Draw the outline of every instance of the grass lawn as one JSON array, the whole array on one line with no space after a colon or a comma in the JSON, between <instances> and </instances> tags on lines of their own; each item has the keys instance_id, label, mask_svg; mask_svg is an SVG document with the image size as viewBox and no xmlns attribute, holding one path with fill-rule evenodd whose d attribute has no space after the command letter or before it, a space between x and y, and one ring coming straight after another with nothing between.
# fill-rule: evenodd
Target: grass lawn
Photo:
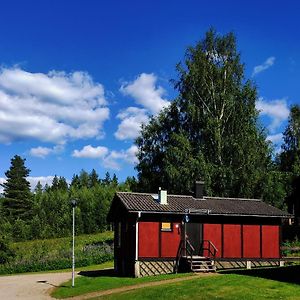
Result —
<instances>
[{"instance_id":1,"label":"grass lawn","mask_svg":"<svg viewBox=\"0 0 300 300\"><path fill-rule=\"evenodd\" d=\"M290 267L265 269L239 270L230 272L225 272L217 276L207 277L199 277L186 281L165 284L160 286L148 287L131 291L95 298L98 299L170 299L234 299L245 300L249 299L253 300L260 299L300 299L300 265ZM70 281L55 290L52 295L57 298L63 298L85 294L90 292L101 291L120 287L181 277L194 276L191 274L174 274L140 278L132 278L116 277L111 274L99 271L91 271L89 272L82 272L84 276L77 278L73 289Z\"/></svg>"},{"instance_id":2,"label":"grass lawn","mask_svg":"<svg viewBox=\"0 0 300 300\"><path fill-rule=\"evenodd\" d=\"M194 276L192 273L186 274L173 274L154 276L139 278L116 277L109 275L105 276L105 273L101 273L104 275L98 276L96 275L100 273L90 271L92 277L82 276L75 279L75 286L73 289L71 286L71 280L63 284L59 287L55 289L51 296L58 298L65 298L84 294L96 291L102 291L120 287L133 285L141 283L152 282L181 277Z\"/></svg>"},{"instance_id":3,"label":"grass lawn","mask_svg":"<svg viewBox=\"0 0 300 300\"><path fill-rule=\"evenodd\" d=\"M144 288L132 291L95 298L96 299L114 299L118 300L125 299L177 299L220 299L241 300L274 299L300 299L300 286L295 284L280 282L268 279L234 274L224 274L214 277L204 277L160 286Z\"/></svg>"}]
</instances>

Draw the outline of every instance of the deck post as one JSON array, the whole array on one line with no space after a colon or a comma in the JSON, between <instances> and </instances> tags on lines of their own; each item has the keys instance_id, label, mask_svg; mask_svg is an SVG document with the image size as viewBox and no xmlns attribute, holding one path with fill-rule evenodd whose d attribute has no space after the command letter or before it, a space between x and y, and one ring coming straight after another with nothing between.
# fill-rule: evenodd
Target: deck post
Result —
<instances>
[{"instance_id":1,"label":"deck post","mask_svg":"<svg viewBox=\"0 0 300 300\"><path fill-rule=\"evenodd\" d=\"M134 274L136 278L139 278L140 276L140 262L139 261L135 261L134 269L134 273L136 274Z\"/></svg>"},{"instance_id":2,"label":"deck post","mask_svg":"<svg viewBox=\"0 0 300 300\"><path fill-rule=\"evenodd\" d=\"M251 269L251 261L246 261L246 267L247 269Z\"/></svg>"},{"instance_id":3,"label":"deck post","mask_svg":"<svg viewBox=\"0 0 300 300\"><path fill-rule=\"evenodd\" d=\"M285 262L282 260L280 260L279 265L280 267L284 267Z\"/></svg>"}]
</instances>

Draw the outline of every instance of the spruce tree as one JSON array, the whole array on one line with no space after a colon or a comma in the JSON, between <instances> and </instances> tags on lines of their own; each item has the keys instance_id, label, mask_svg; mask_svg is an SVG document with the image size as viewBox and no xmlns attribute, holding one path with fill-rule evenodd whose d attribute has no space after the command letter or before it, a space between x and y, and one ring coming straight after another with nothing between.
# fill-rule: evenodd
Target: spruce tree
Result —
<instances>
[{"instance_id":1,"label":"spruce tree","mask_svg":"<svg viewBox=\"0 0 300 300\"><path fill-rule=\"evenodd\" d=\"M32 210L32 195L30 189L30 184L26 178L29 175L30 171L25 165L26 160L17 155L15 155L11 160L11 165L9 170L4 174L7 178L5 183L3 183L4 190L3 194L4 196L3 205L3 209L5 213L10 219L14 219L18 218L22 219L26 219L30 217Z\"/></svg>"}]
</instances>

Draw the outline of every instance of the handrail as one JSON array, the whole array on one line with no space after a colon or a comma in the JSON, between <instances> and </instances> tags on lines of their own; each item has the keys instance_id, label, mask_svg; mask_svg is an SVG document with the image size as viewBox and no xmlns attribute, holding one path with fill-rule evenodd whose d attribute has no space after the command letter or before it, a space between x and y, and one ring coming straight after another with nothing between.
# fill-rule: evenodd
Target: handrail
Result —
<instances>
[{"instance_id":1,"label":"handrail","mask_svg":"<svg viewBox=\"0 0 300 300\"><path fill-rule=\"evenodd\" d=\"M175 273L179 272L178 271L179 265L180 260L182 256L182 252L184 243L184 240L181 240L178 248L176 256L176 260L174 268Z\"/></svg>"},{"instance_id":2,"label":"handrail","mask_svg":"<svg viewBox=\"0 0 300 300\"><path fill-rule=\"evenodd\" d=\"M212 257L215 258L216 256L216 252L217 254L218 250L215 245L214 245L212 241L208 240L203 240L200 248L201 250L202 251L207 250ZM207 243L207 247L205 247L205 243Z\"/></svg>"},{"instance_id":3,"label":"handrail","mask_svg":"<svg viewBox=\"0 0 300 300\"><path fill-rule=\"evenodd\" d=\"M185 241L184 239L181 239L177 252L175 265L174 268L175 273L179 272L178 271L180 259L182 258L183 254L187 256L189 255L192 261L193 255L193 254L195 250L193 246L189 240L187 234L185 237Z\"/></svg>"}]
</instances>

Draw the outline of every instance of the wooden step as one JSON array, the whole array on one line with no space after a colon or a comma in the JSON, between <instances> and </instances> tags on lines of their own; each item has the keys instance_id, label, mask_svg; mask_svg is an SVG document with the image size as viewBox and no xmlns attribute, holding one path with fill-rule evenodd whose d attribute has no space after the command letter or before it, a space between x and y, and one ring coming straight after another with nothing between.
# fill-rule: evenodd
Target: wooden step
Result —
<instances>
[{"instance_id":1,"label":"wooden step","mask_svg":"<svg viewBox=\"0 0 300 300\"><path fill-rule=\"evenodd\" d=\"M216 268L213 261L209 258L205 257L201 257L193 256L193 258L188 260L189 263L191 268L191 271L196 272L215 272L216 270Z\"/></svg>"}]
</instances>

